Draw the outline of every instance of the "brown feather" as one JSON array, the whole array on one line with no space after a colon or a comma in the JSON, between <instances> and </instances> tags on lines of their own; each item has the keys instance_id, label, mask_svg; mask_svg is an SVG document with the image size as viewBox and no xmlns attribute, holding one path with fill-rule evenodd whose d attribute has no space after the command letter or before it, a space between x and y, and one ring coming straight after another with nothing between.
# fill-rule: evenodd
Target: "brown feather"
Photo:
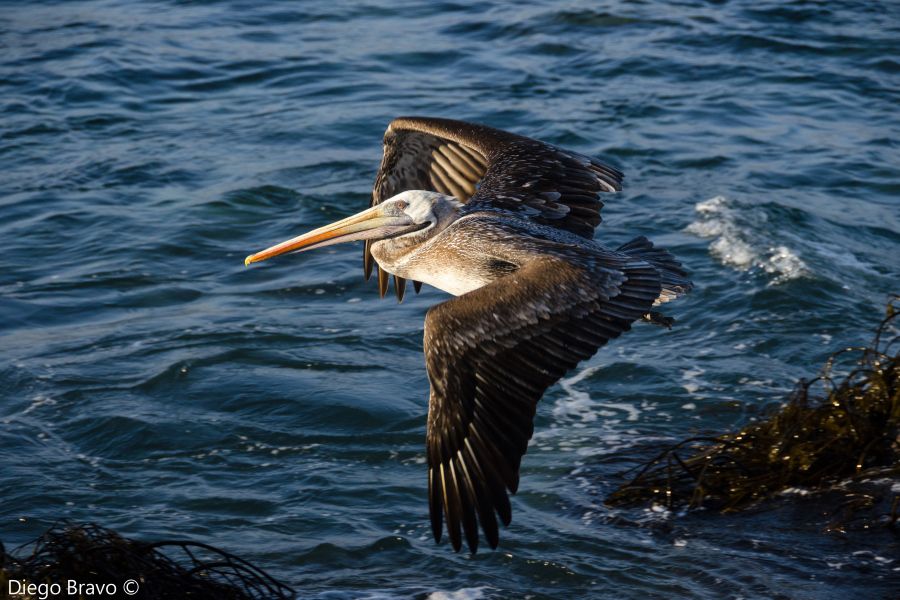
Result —
<instances>
[{"instance_id":1,"label":"brown feather","mask_svg":"<svg viewBox=\"0 0 900 600\"><path fill-rule=\"evenodd\" d=\"M582 360L594 354L598 348L630 327L630 323L647 313L660 287L659 276L651 283L647 264L611 252L607 258L595 257L594 268L547 255L525 264L517 271L473 291L433 307L426 316L425 354L432 387L428 423L428 445L439 447L444 490L442 507L453 547L458 548L464 536L471 553L477 549L476 519L492 547L498 537L491 507L506 525L511 515L507 493L515 493L519 484L519 467L534 429L533 420L537 402L546 389ZM632 290L630 286L632 277L639 282ZM432 514L432 526L440 521Z\"/></svg>"}]
</instances>

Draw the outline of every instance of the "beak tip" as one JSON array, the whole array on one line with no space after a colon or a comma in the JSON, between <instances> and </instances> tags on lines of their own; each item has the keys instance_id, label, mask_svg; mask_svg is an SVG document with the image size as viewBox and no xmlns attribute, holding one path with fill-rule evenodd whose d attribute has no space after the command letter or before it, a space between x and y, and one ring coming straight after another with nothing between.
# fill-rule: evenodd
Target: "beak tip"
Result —
<instances>
[{"instance_id":1,"label":"beak tip","mask_svg":"<svg viewBox=\"0 0 900 600\"><path fill-rule=\"evenodd\" d=\"M253 260L253 255L248 255L244 260L244 266L246 267L250 265Z\"/></svg>"}]
</instances>

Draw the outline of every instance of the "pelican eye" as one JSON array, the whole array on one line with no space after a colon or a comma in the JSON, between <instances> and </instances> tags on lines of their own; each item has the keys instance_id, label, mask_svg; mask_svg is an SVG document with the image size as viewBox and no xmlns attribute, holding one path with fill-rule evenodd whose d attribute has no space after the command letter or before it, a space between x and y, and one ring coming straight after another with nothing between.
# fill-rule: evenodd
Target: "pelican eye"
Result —
<instances>
[{"instance_id":1,"label":"pelican eye","mask_svg":"<svg viewBox=\"0 0 900 600\"><path fill-rule=\"evenodd\" d=\"M396 202L396 208L401 211L405 210L408 206L407 202L401 200Z\"/></svg>"}]
</instances>

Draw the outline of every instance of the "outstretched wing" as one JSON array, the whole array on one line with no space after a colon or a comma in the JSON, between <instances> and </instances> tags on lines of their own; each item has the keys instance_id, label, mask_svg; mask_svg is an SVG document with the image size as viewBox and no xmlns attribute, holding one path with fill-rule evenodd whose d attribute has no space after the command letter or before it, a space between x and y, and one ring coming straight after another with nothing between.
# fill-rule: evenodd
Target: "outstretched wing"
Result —
<instances>
[{"instance_id":1,"label":"outstretched wing","mask_svg":"<svg viewBox=\"0 0 900 600\"><path fill-rule=\"evenodd\" d=\"M598 348L630 328L630 323L648 312L661 290L659 272L642 260L612 252L588 269L555 257L539 258L514 272L483 287L433 307L426 316L424 348L431 389L427 427L430 514L434 538L440 542L444 517L454 550L461 548L461 529L473 554L478 546L478 521L491 548L498 546L497 514L505 526L512 520L508 492L517 492L520 462L532 433L536 405L545 390L581 361L593 355Z\"/></svg>"},{"instance_id":2,"label":"outstretched wing","mask_svg":"<svg viewBox=\"0 0 900 600\"><path fill-rule=\"evenodd\" d=\"M535 140L482 125L447 119L420 117L401 117L391 122L384 136L384 155L373 189L372 206L406 190L431 190L455 196L474 210L496 210L514 212L540 223L567 230L590 239L595 227L601 222L599 193L621 190L622 173L594 159ZM364 251L364 268L368 279L374 266L368 241ZM383 297L387 288L387 274L379 268L379 290ZM397 296L402 299L405 281L396 277Z\"/></svg>"}]
</instances>

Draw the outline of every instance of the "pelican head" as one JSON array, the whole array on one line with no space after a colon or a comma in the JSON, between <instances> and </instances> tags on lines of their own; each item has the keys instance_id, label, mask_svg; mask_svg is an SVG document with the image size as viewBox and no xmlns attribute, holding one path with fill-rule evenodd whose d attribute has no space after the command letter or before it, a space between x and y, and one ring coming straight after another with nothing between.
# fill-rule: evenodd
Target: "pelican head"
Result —
<instances>
[{"instance_id":1,"label":"pelican head","mask_svg":"<svg viewBox=\"0 0 900 600\"><path fill-rule=\"evenodd\" d=\"M349 241L364 240L380 241L389 239L404 242L416 243L443 229L456 218L458 209L462 204L454 197L428 191L413 190L403 192L371 208L339 221L285 241L246 257L244 265L265 260L289 252L298 252Z\"/></svg>"}]
</instances>

